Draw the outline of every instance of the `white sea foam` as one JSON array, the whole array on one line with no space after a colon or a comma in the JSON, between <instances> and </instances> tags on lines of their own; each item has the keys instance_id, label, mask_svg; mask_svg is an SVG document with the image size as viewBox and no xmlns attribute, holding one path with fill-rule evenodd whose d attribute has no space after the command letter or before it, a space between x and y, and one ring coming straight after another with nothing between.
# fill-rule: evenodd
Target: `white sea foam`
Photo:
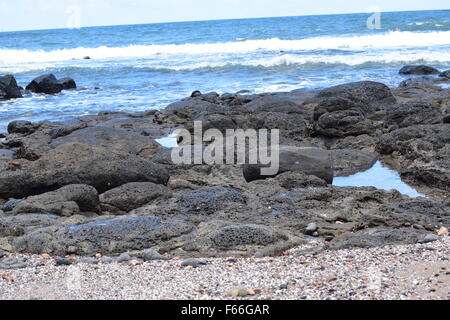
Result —
<instances>
[{"instance_id":1,"label":"white sea foam","mask_svg":"<svg viewBox=\"0 0 450 320\"><path fill-rule=\"evenodd\" d=\"M100 60L104 59L149 58L159 59L168 55L242 54L256 52L304 51L333 49L352 50L430 47L437 46L450 45L450 31L424 33L392 31L382 34L347 37L318 37L299 40L282 40L277 38L261 40L249 40L232 42L197 44L167 45L133 45L126 47L109 47L64 49L49 51L39 50L41 51L0 49L0 65L15 65L25 63L37 63L69 61L75 59L80 59L85 56L89 56L93 59Z\"/></svg>"},{"instance_id":2,"label":"white sea foam","mask_svg":"<svg viewBox=\"0 0 450 320\"><path fill-rule=\"evenodd\" d=\"M221 62L213 61L207 61L196 63L189 63L176 66L171 64L157 63L142 64L136 68L144 68L177 71L190 71L198 69L215 68L221 68L237 66L252 67L262 67L271 68L269 67L315 64L339 64L351 66L356 66L371 63L383 63L387 64L392 63L419 63L423 62L430 63L450 63L450 52L400 52L390 52L378 54L365 54L343 55L332 56L316 55L303 55L285 54L278 56L273 56L248 60L225 61Z\"/></svg>"}]
</instances>

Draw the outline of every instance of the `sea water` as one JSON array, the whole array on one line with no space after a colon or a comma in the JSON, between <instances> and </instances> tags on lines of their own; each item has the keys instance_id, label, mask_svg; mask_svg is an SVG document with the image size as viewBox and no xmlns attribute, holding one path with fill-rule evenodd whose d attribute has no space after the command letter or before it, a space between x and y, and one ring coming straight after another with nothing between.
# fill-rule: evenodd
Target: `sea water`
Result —
<instances>
[{"instance_id":1,"label":"sea water","mask_svg":"<svg viewBox=\"0 0 450 320\"><path fill-rule=\"evenodd\" d=\"M171 23L13 32L0 32L0 74L13 74L24 88L35 77L45 73L54 73L58 78L71 77L76 80L79 89L66 91L54 96L34 94L21 99L0 102L0 132L4 131L8 122L17 119L36 121L69 119L76 116L92 114L107 110L126 111L138 111L163 108L169 104L187 96L194 90L224 92L234 92L245 89L255 93L307 89L319 89L347 82L363 80L380 81L396 87L404 78L397 71L406 64L429 64L442 70L450 69L450 10L386 13L381 14L381 29L368 29L367 24L368 14L331 15Z\"/></svg>"}]
</instances>

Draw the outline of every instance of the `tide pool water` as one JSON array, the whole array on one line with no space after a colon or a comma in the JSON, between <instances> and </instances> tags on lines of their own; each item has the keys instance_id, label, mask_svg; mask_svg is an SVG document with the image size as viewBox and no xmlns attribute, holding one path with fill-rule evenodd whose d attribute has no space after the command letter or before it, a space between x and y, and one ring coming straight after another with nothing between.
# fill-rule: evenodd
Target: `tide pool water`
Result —
<instances>
[{"instance_id":1,"label":"tide pool water","mask_svg":"<svg viewBox=\"0 0 450 320\"><path fill-rule=\"evenodd\" d=\"M357 14L210 21L31 31L0 33L0 74L14 74L20 85L25 86L36 76L46 73L54 73L58 78L73 77L80 88L54 96L30 95L22 99L0 102L0 131L4 131L7 123L14 119L39 120L59 120L106 110L137 111L162 108L195 90L224 92L234 92L245 89L255 93L299 89L318 89L347 82L363 80L380 81L395 87L404 79L397 71L406 64L428 64L441 69L450 69L450 10L386 13L381 14L381 29L367 29L368 14Z\"/></svg>"},{"instance_id":2,"label":"tide pool water","mask_svg":"<svg viewBox=\"0 0 450 320\"><path fill-rule=\"evenodd\" d=\"M384 190L396 190L403 194L413 198L420 197L426 197L426 196L418 192L413 188L408 185L401 180L400 174L384 166L378 161L371 169L346 177L335 177L332 185L344 187L350 186L353 187L373 187Z\"/></svg>"}]
</instances>

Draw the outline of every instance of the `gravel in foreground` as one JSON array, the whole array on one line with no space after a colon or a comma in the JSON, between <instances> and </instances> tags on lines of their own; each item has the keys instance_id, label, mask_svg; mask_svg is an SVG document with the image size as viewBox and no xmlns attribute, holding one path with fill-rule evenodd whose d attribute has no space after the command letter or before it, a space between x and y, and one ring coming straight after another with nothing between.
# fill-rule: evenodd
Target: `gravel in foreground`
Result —
<instances>
[{"instance_id":1,"label":"gravel in foreground","mask_svg":"<svg viewBox=\"0 0 450 320\"><path fill-rule=\"evenodd\" d=\"M153 261L145 262L134 260L118 263L104 257L92 258L88 263L79 261L79 257L67 257L79 262L67 266L67 261L44 255L12 255L8 256L24 261L27 267L20 269L0 269L0 299L184 299L296 299L450 299L450 286L449 237L444 237L434 243L365 249L352 249L316 252L323 246L323 242L315 241L287 252L282 257L210 259L206 259L207 265L199 263L197 268L190 265L182 266L182 260L176 258L165 261Z\"/></svg>"}]
</instances>

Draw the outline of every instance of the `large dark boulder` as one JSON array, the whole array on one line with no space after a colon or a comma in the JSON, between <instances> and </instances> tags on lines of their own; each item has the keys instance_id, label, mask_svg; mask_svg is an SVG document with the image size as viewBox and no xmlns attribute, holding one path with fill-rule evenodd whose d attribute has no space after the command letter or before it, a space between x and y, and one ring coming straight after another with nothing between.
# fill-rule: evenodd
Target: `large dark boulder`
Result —
<instances>
[{"instance_id":1,"label":"large dark boulder","mask_svg":"<svg viewBox=\"0 0 450 320\"><path fill-rule=\"evenodd\" d=\"M424 65L410 65L403 67L399 72L400 74L407 75L431 75L438 74L441 72L440 71L432 67Z\"/></svg>"},{"instance_id":2,"label":"large dark boulder","mask_svg":"<svg viewBox=\"0 0 450 320\"><path fill-rule=\"evenodd\" d=\"M315 148L308 148L285 146L278 146L279 156L279 169L277 174L269 176L262 175L261 169L267 167L260 164L248 164L243 166L243 174L247 182L269 178L288 171L297 172L301 172L310 175L316 176L331 184L333 180L333 163L331 151ZM268 150L261 150L265 155Z\"/></svg>"},{"instance_id":3,"label":"large dark boulder","mask_svg":"<svg viewBox=\"0 0 450 320\"><path fill-rule=\"evenodd\" d=\"M335 86L321 91L311 100L317 104L314 111L314 132L316 135L334 138L344 138L350 136L357 136L365 134L372 135L375 133L377 126L376 122L384 120L387 107L396 103L396 100L391 91L386 85L381 83L368 81L362 81Z\"/></svg>"},{"instance_id":4,"label":"large dark boulder","mask_svg":"<svg viewBox=\"0 0 450 320\"><path fill-rule=\"evenodd\" d=\"M17 84L16 79L11 75L8 75L0 77L0 100L4 100L16 98L22 98L22 96L20 88Z\"/></svg>"},{"instance_id":5,"label":"large dark boulder","mask_svg":"<svg viewBox=\"0 0 450 320\"><path fill-rule=\"evenodd\" d=\"M36 93L55 94L60 93L64 88L63 84L59 83L55 76L52 74L47 74L38 77L31 81L26 88L26 89Z\"/></svg>"},{"instance_id":6,"label":"large dark boulder","mask_svg":"<svg viewBox=\"0 0 450 320\"><path fill-rule=\"evenodd\" d=\"M36 161L30 162L24 160L21 169L13 171L6 169L0 172L0 198L21 197L39 194L57 189L70 184L86 184L95 187L101 193L130 182L152 182L160 184L167 184L170 175L165 168L146 159L133 155L117 153L108 149L77 143L68 143L53 149Z\"/></svg>"}]
</instances>

